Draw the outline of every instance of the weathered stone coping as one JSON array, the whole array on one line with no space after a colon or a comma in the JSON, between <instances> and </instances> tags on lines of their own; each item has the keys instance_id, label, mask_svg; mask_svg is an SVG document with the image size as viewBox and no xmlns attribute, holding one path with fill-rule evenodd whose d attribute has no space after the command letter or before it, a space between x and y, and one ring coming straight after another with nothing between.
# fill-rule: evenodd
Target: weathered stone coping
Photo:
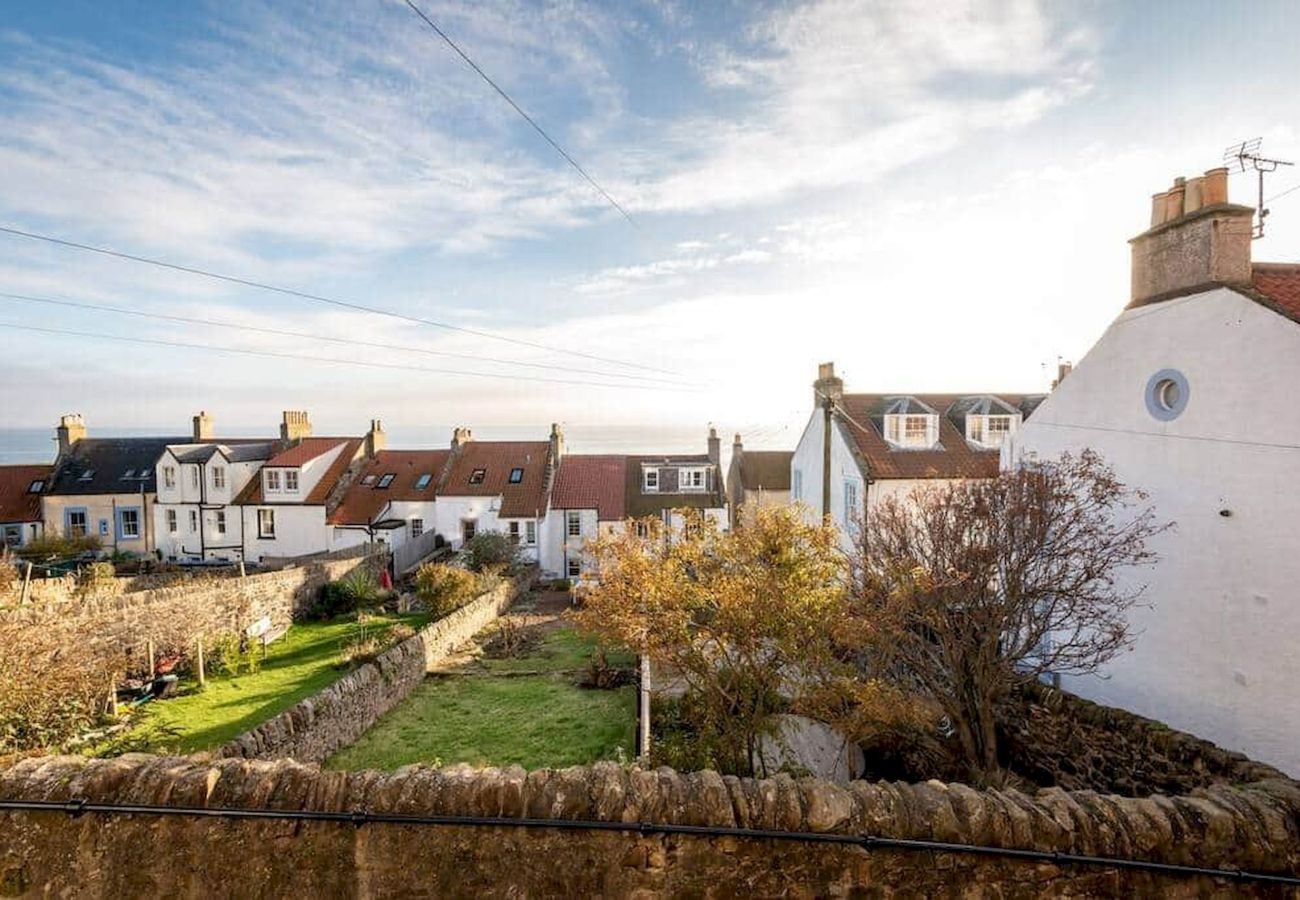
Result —
<instances>
[{"instance_id":1,"label":"weathered stone coping","mask_svg":"<svg viewBox=\"0 0 1300 900\"><path fill-rule=\"evenodd\" d=\"M531 571L499 585L425 628L313 695L212 751L212 756L266 759L287 757L306 762L322 762L332 754L353 742L386 712L402 701L421 683L430 667L499 616L534 579Z\"/></svg>"}]
</instances>

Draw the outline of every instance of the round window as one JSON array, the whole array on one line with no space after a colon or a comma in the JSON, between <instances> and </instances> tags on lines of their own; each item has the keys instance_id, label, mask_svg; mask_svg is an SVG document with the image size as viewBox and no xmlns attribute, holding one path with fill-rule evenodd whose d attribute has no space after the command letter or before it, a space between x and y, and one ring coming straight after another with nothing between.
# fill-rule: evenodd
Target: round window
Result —
<instances>
[{"instance_id":1,"label":"round window","mask_svg":"<svg viewBox=\"0 0 1300 900\"><path fill-rule=\"evenodd\" d=\"M1162 421L1169 421L1179 416L1186 407L1189 397L1189 389L1186 377L1176 370L1166 369L1158 372L1149 379L1146 388L1146 405L1151 415Z\"/></svg>"}]
</instances>

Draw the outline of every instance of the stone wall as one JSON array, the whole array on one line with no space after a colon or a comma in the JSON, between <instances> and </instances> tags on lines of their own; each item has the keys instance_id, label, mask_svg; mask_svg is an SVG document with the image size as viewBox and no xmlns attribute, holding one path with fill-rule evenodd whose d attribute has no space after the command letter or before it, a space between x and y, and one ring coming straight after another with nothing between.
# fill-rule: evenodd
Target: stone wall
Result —
<instances>
[{"instance_id":1,"label":"stone wall","mask_svg":"<svg viewBox=\"0 0 1300 900\"><path fill-rule=\"evenodd\" d=\"M638 831L638 822L933 840L1294 875L1300 865L1300 785L1277 779L1234 788L1219 786L1189 796L1134 799L1052 789L1031 797L1012 791L977 791L961 785L856 782L847 787L783 776L761 781L700 773L629 769L610 763L560 770L410 768L393 774L328 772L288 761L199 760L131 755L108 761L61 757L23 760L0 772L0 799L104 802L182 806L576 820L630 823L627 831L568 830L548 827L390 824L85 813L76 817L62 811L0 812L0 893L18 896L370 897L387 896L840 896L851 895L1228 897L1247 893L1288 897L1282 889L1206 877L929 850L886 849L728 836L670 835Z\"/></svg>"},{"instance_id":2,"label":"stone wall","mask_svg":"<svg viewBox=\"0 0 1300 900\"><path fill-rule=\"evenodd\" d=\"M351 744L386 712L403 700L421 683L430 667L499 616L531 581L532 573L511 581L507 581L436 622L321 691L214 751L213 756L265 759L287 757L306 762L322 762L338 750Z\"/></svg>"},{"instance_id":3,"label":"stone wall","mask_svg":"<svg viewBox=\"0 0 1300 900\"><path fill-rule=\"evenodd\" d=\"M111 592L0 609L0 623L10 623L66 634L64 645L89 656L102 649L107 657L123 653L141 656L145 642L152 639L159 654L186 651L195 636L237 632L266 615L277 623L286 623L310 609L322 585L351 571L364 561L357 559L308 563L299 567L238 578L198 579L169 587L123 593Z\"/></svg>"}]
</instances>

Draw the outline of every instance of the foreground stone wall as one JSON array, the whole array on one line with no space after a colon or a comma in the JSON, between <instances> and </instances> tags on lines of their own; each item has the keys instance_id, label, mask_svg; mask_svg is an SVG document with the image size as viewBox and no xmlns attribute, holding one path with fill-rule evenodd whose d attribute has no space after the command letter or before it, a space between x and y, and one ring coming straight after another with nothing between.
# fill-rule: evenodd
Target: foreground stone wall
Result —
<instances>
[{"instance_id":1,"label":"foreground stone wall","mask_svg":"<svg viewBox=\"0 0 1300 900\"><path fill-rule=\"evenodd\" d=\"M19 624L62 634L66 646L88 654L102 648L108 656L125 648L142 655L145 642L152 639L159 654L187 651L194 636L237 632L266 615L280 625L306 612L315 601L322 585L349 573L365 560L355 559L314 562L298 567L244 577L196 580L169 587L125 593L96 594L88 597L0 609L0 622Z\"/></svg>"},{"instance_id":2,"label":"foreground stone wall","mask_svg":"<svg viewBox=\"0 0 1300 900\"><path fill-rule=\"evenodd\" d=\"M214 756L268 759L286 757L306 762L322 762L338 750L352 743L386 712L403 700L421 683L430 667L499 616L531 581L532 573L511 581L507 581L432 624L316 694L214 751Z\"/></svg>"},{"instance_id":3,"label":"foreground stone wall","mask_svg":"<svg viewBox=\"0 0 1300 900\"><path fill-rule=\"evenodd\" d=\"M371 897L388 896L833 896L899 893L908 896L1292 896L1281 889L1217 879L979 855L708 836L547 828L407 825L85 814L76 818L64 812L0 812L0 892L17 896ZM1300 868L1300 786L1285 779L1205 790L1189 797L1134 799L1052 789L1031 798L1014 791L977 791L961 785L856 783L846 787L784 776L763 780L622 768L612 762L563 770L484 769L407 769L394 774L329 772L287 761L197 760L133 755L111 760L60 757L24 760L0 772L0 798L190 806L606 821L752 828L944 841L1284 873Z\"/></svg>"}]
</instances>

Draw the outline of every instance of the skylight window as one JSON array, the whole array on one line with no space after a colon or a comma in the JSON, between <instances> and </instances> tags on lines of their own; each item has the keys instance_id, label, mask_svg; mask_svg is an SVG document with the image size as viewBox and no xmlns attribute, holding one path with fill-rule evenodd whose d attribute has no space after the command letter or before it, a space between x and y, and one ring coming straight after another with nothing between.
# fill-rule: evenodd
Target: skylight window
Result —
<instances>
[{"instance_id":1,"label":"skylight window","mask_svg":"<svg viewBox=\"0 0 1300 900\"><path fill-rule=\"evenodd\" d=\"M92 480L94 476L94 470L89 469L82 472L78 480L82 482L88 482Z\"/></svg>"},{"instance_id":2,"label":"skylight window","mask_svg":"<svg viewBox=\"0 0 1300 900\"><path fill-rule=\"evenodd\" d=\"M420 475L415 485L415 490L422 490L428 487L431 481L432 476L428 473Z\"/></svg>"},{"instance_id":3,"label":"skylight window","mask_svg":"<svg viewBox=\"0 0 1300 900\"><path fill-rule=\"evenodd\" d=\"M135 474L135 469L129 469L124 472L125 473L121 476L122 480L127 480L133 478Z\"/></svg>"},{"instance_id":4,"label":"skylight window","mask_svg":"<svg viewBox=\"0 0 1300 900\"><path fill-rule=\"evenodd\" d=\"M377 480L377 476L373 474L365 475L362 480L362 484L366 486L374 485Z\"/></svg>"},{"instance_id":5,"label":"skylight window","mask_svg":"<svg viewBox=\"0 0 1300 900\"><path fill-rule=\"evenodd\" d=\"M485 468L475 468L469 477L469 484L474 485L482 484L485 480L486 472Z\"/></svg>"},{"instance_id":6,"label":"skylight window","mask_svg":"<svg viewBox=\"0 0 1300 900\"><path fill-rule=\"evenodd\" d=\"M28 491L30 493L40 493L43 489L45 482L39 479L31 482Z\"/></svg>"},{"instance_id":7,"label":"skylight window","mask_svg":"<svg viewBox=\"0 0 1300 900\"><path fill-rule=\"evenodd\" d=\"M384 473L379 479L375 489L385 489L389 487L395 478L395 473Z\"/></svg>"},{"instance_id":8,"label":"skylight window","mask_svg":"<svg viewBox=\"0 0 1300 900\"><path fill-rule=\"evenodd\" d=\"M517 484L521 482L523 477L523 469L516 467L511 470L509 477L509 482L513 484Z\"/></svg>"}]
</instances>

